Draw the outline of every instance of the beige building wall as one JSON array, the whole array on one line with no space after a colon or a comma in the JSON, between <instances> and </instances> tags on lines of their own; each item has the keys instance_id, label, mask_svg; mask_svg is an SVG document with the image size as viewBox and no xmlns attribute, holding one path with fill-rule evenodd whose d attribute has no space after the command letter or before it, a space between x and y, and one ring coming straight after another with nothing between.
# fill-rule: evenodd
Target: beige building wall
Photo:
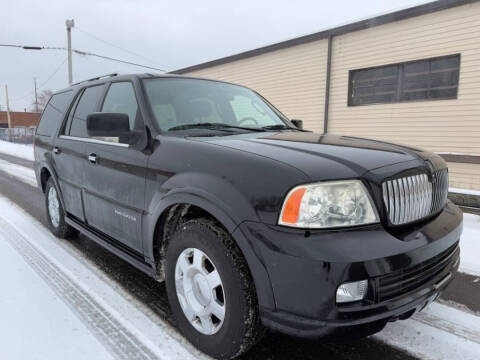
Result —
<instances>
[{"instance_id":1,"label":"beige building wall","mask_svg":"<svg viewBox=\"0 0 480 360\"><path fill-rule=\"evenodd\" d=\"M372 138L417 146L436 152L454 152L480 155L480 3L475 3L383 25L334 37L333 43L329 123L328 132ZM453 54L461 53L458 99L426 101L359 106L347 107L349 71L356 69ZM451 186L472 189L480 189L480 165L449 163Z\"/></svg>"},{"instance_id":2,"label":"beige building wall","mask_svg":"<svg viewBox=\"0 0 480 360\"><path fill-rule=\"evenodd\" d=\"M480 3L474 3L378 26L333 37L328 132L383 140L420 147L437 152L448 152L480 155ZM290 118L302 119L306 129L323 132L326 66L328 41L324 39L269 52L259 55L185 73L190 75L230 81L248 86L260 92ZM347 106L349 71L357 69L452 54L461 53L458 99L410 102L360 106L352 107ZM460 188L480 190L480 165L472 164L449 163L451 186Z\"/></svg>"},{"instance_id":3,"label":"beige building wall","mask_svg":"<svg viewBox=\"0 0 480 360\"><path fill-rule=\"evenodd\" d=\"M449 171L449 184L451 188L467 189L476 190L480 190L480 165L476 164L460 163L448 163Z\"/></svg>"},{"instance_id":4,"label":"beige building wall","mask_svg":"<svg viewBox=\"0 0 480 360\"><path fill-rule=\"evenodd\" d=\"M327 50L328 40L324 40L278 50L220 65L185 73L189 75L228 81L244 85L257 91L265 97L289 118L295 118L304 120L305 127L317 131L323 132L323 120Z\"/></svg>"}]
</instances>

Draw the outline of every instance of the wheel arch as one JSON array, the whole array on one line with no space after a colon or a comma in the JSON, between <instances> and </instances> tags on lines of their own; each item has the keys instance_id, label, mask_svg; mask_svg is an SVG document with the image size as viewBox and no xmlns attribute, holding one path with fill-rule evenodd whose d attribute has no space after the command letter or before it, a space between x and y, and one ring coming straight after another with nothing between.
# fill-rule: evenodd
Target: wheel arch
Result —
<instances>
[{"instance_id":1,"label":"wheel arch","mask_svg":"<svg viewBox=\"0 0 480 360\"><path fill-rule=\"evenodd\" d=\"M44 167L41 168L40 173L40 182L41 188L43 193L45 193L47 183L48 179L52 176L51 173L48 168L44 166Z\"/></svg>"},{"instance_id":2,"label":"wheel arch","mask_svg":"<svg viewBox=\"0 0 480 360\"><path fill-rule=\"evenodd\" d=\"M161 204L159 204L147 223L148 243L144 245L144 252L147 259L155 265L157 280L164 280L164 260L163 256L169 241L169 235L183 219L192 219L198 217L206 217L212 219L225 229L235 241L247 263L257 291L258 302L261 307L274 308L273 292L267 271L263 263L263 259L255 244L251 242L237 229L242 221L227 212L220 206L196 194L178 192L162 199Z\"/></svg>"}]
</instances>

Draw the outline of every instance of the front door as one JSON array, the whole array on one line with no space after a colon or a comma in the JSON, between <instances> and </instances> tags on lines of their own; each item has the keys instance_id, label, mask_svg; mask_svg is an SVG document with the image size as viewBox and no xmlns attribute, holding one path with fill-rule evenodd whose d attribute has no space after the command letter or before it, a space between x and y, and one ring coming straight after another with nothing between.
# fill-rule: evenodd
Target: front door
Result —
<instances>
[{"instance_id":1,"label":"front door","mask_svg":"<svg viewBox=\"0 0 480 360\"><path fill-rule=\"evenodd\" d=\"M143 254L141 232L142 216L144 212L144 202L146 167L148 156L124 143L121 138L90 138L85 144L85 178L83 194L86 220L89 225L140 254ZM105 112L124 113L129 115L130 129L143 129L143 121L137 103L133 86L131 82L112 82L107 92L100 111Z\"/></svg>"}]
</instances>

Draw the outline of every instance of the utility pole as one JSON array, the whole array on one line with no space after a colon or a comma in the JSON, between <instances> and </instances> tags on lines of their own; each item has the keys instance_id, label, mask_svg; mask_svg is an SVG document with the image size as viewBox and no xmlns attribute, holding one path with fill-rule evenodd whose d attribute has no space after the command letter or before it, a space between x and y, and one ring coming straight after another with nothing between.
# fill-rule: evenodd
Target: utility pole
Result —
<instances>
[{"instance_id":1,"label":"utility pole","mask_svg":"<svg viewBox=\"0 0 480 360\"><path fill-rule=\"evenodd\" d=\"M66 22L67 34L68 64L68 75L69 85L71 85L73 81L72 78L73 78L72 73L72 56L71 35L71 30L74 26L74 20L72 19L67 19Z\"/></svg>"},{"instance_id":2,"label":"utility pole","mask_svg":"<svg viewBox=\"0 0 480 360\"><path fill-rule=\"evenodd\" d=\"M36 81L36 77L34 77L34 85L35 101L35 108L37 113L39 112L38 105L37 88Z\"/></svg>"},{"instance_id":3,"label":"utility pole","mask_svg":"<svg viewBox=\"0 0 480 360\"><path fill-rule=\"evenodd\" d=\"M5 87L6 95L6 100L7 116L8 128L11 128L11 122L10 111L9 104L8 87L6 83Z\"/></svg>"}]
</instances>

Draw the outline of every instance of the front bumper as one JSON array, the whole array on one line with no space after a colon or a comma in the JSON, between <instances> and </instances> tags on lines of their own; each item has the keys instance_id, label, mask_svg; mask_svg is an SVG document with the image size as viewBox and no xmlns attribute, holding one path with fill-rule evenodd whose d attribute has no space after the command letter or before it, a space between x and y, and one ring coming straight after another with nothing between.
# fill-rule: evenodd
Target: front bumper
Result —
<instances>
[{"instance_id":1,"label":"front bumper","mask_svg":"<svg viewBox=\"0 0 480 360\"><path fill-rule=\"evenodd\" d=\"M459 264L459 252L458 243L462 230L462 212L450 201L440 214L424 223L394 231L387 231L381 224L346 230L306 231L245 221L237 230L249 241L256 255L268 274L269 284L258 284L255 271L251 271L257 287L271 286L273 301L259 297L260 309L263 323L269 328L301 337L319 337L331 335L341 328L377 323L408 317L435 299L449 283ZM345 282L362 280L369 279L369 291L365 300L349 304L337 304L335 298L337 286Z\"/></svg>"}]
</instances>

